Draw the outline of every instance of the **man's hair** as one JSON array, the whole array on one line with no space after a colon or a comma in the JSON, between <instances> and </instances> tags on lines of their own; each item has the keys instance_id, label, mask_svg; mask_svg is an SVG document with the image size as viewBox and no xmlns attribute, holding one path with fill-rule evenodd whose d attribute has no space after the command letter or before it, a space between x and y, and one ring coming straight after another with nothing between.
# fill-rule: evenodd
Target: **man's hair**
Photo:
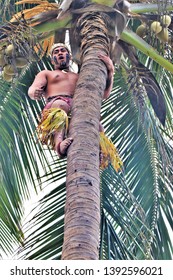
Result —
<instances>
[{"instance_id":1,"label":"man's hair","mask_svg":"<svg viewBox=\"0 0 173 280\"><path fill-rule=\"evenodd\" d=\"M52 46L50 50L50 53L51 57L55 48L62 47L66 48L66 49L70 55L70 50L65 44L61 43L57 43L53 45Z\"/></svg>"}]
</instances>

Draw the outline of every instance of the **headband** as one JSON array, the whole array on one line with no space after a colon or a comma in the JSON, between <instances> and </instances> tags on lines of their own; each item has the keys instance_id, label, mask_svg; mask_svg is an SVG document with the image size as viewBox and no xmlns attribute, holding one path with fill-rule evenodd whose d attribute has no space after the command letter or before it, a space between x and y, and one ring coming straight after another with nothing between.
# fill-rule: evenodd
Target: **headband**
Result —
<instances>
[{"instance_id":1,"label":"headband","mask_svg":"<svg viewBox=\"0 0 173 280\"><path fill-rule=\"evenodd\" d=\"M50 53L51 57L55 48L62 47L66 48L66 49L68 52L69 54L70 52L69 48L64 44L62 43L57 43L53 45L50 50Z\"/></svg>"}]
</instances>

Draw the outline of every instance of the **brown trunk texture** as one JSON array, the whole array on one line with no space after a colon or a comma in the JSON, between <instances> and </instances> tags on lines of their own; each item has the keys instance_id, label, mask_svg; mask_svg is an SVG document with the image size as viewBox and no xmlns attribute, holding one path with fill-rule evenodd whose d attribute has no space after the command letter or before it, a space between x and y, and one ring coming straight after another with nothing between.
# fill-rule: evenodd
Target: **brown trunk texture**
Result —
<instances>
[{"instance_id":1,"label":"brown trunk texture","mask_svg":"<svg viewBox=\"0 0 173 280\"><path fill-rule=\"evenodd\" d=\"M82 66L74 97L71 120L70 123L69 136L73 138L73 142L68 151L67 164L66 198L65 213L64 240L62 255L62 259L67 260L99 260L100 219L100 185L99 162L99 127L101 103L106 84L107 70L104 64L98 57L98 53L108 54L109 50L109 42L106 21L104 15L97 13L90 13L82 16L78 21L76 25L76 32L78 32L81 45L81 54Z\"/></svg>"}]
</instances>

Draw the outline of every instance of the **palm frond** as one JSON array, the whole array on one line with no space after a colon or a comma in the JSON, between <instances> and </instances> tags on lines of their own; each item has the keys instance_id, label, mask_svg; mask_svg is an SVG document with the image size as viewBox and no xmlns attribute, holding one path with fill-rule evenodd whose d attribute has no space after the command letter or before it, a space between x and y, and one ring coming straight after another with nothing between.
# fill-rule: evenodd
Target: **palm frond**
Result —
<instances>
[{"instance_id":1,"label":"palm frond","mask_svg":"<svg viewBox=\"0 0 173 280\"><path fill-rule=\"evenodd\" d=\"M41 200L39 202L38 206L34 210L36 213L31 219L24 227L24 232L26 237L23 246L18 253L19 253L20 258L29 259L60 259L61 255L63 239L64 221L64 208L66 195L65 182L60 184L56 182L60 180L65 178L66 168L66 163L61 162L55 163L54 161L51 174L51 179L46 179L47 184L46 188L52 185L53 189ZM59 167L57 170L57 165Z\"/></svg>"},{"instance_id":2,"label":"palm frond","mask_svg":"<svg viewBox=\"0 0 173 280\"><path fill-rule=\"evenodd\" d=\"M27 87L22 83L26 78L27 75L28 80L32 78L31 72L27 73L24 73L20 80L14 88L3 82L0 95L1 97L1 108L0 112L1 124L1 134L0 141L1 149L0 153L1 165L1 200L1 212L0 217L5 226L10 229L14 239L19 242L22 242L23 236L21 228L21 220L23 213L23 202L30 197L30 193L33 191L30 187L30 183L37 192L40 181L40 178L43 171L48 164L48 160L46 155L36 140L36 135L33 134L35 127L35 119L38 115L41 109L37 104L31 107L30 109L29 100L26 94ZM31 108L33 113L31 115Z\"/></svg>"},{"instance_id":3,"label":"palm frond","mask_svg":"<svg viewBox=\"0 0 173 280\"><path fill-rule=\"evenodd\" d=\"M124 169L121 174L116 174L114 170L110 167L102 173L102 216L100 257L106 259L136 259L157 258L162 251L163 258L170 258L170 236L167 234L167 246L166 252L163 252L160 238L160 233L157 229L159 221L158 214L162 208L162 220L164 214L170 226L172 226L171 193L171 186L169 176L166 179L167 190L165 187L165 177L166 171L163 167L163 163L164 159L159 155L162 149L158 150L159 144L157 147L153 138L159 135L148 135L144 128L144 123L139 118L140 115L137 108L132 95L128 93L128 88L123 79L121 70L115 76L115 86L110 98L103 104L102 111L102 121L107 133L117 145L124 163ZM63 210L65 199L65 185L63 184L57 187L41 201L42 210L38 212L31 221L31 225L35 222L36 228L31 229L32 226L27 227L26 234L31 231L30 235L27 237L25 245L21 253L24 258L46 259L47 258L55 259L60 258L62 242L63 218ZM61 169L51 172L52 178L46 182L56 181L64 177L65 165ZM59 223L57 222L56 227L51 226L56 210L54 209L59 209ZM167 154L167 161L172 154L172 148L166 145ZM168 209L163 207L166 197L168 197L169 204ZM58 245L57 250L54 250L54 241ZM57 227L57 235L55 239L54 232ZM154 117L147 120L154 122ZM33 246L33 250L26 251ZM163 141L162 148L166 144ZM161 134L161 130L159 134L162 141ZM154 145L151 147L151 140ZM167 230L166 227L161 231ZM40 233L42 237L39 239ZM40 240L40 243L35 241Z\"/></svg>"},{"instance_id":4,"label":"palm frond","mask_svg":"<svg viewBox=\"0 0 173 280\"><path fill-rule=\"evenodd\" d=\"M162 208L162 218L164 214L171 228L170 210L172 215L171 205L172 197L172 182L171 178L172 172L172 160L173 150L167 141L163 138L162 131L156 124L156 120L153 115L147 114L144 116L140 114L141 106L136 107L133 96L128 93L128 87L122 77L123 72L119 71L116 75L115 87L110 98L103 105L102 119L107 132L118 145L119 151L124 163L125 171L123 174L125 180L118 183L122 175L108 172L111 176L109 180L110 175L104 174L105 178L109 181L104 185L104 178L102 182L103 193L105 188L111 187L113 180L116 180L113 184L116 195L111 197L109 207L113 207L109 211L105 208L107 219L114 221L113 227L116 235L118 227L121 234L121 242L128 251L126 257L129 258L136 256L139 258L153 258L153 244L159 243L159 248L157 254L155 247L154 256L159 258L159 249L161 253L160 233L156 230L159 222L158 218ZM128 220L129 216L133 216L133 221L136 227L134 231L128 228L127 233L123 223L123 219ZM167 249L164 256L162 250L162 256L169 259L170 255L170 249L171 239L170 232L167 236ZM135 214L123 212L126 207L120 208L123 201L123 206L128 204L128 209L135 209L131 206L135 201L136 208ZM167 197L170 204L168 212L166 208L161 206L164 205L165 197ZM114 250L112 246L111 251L116 256L120 249L115 252L116 244L114 240ZM124 196L118 196L122 187L124 187ZM103 204L108 198L107 193L103 199ZM132 195L125 201L129 193ZM140 237L140 241L138 244L138 233ZM107 244L105 240L101 243ZM166 226L165 221L162 225ZM119 213L123 213L121 217ZM131 222L132 228L134 224ZM131 243L134 246L130 247ZM164 230L167 230L165 226Z\"/></svg>"}]
</instances>

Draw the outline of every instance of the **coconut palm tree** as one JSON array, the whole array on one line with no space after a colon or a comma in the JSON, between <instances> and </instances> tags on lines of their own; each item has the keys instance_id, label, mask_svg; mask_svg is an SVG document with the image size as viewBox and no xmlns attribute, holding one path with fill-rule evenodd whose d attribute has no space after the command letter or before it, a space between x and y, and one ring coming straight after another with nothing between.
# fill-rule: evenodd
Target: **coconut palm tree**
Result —
<instances>
[{"instance_id":1,"label":"coconut palm tree","mask_svg":"<svg viewBox=\"0 0 173 280\"><path fill-rule=\"evenodd\" d=\"M104 1L63 1L60 5L52 1L24 1L18 2L14 17L14 1L1 2L4 12L2 25L0 29L1 62L3 69L3 75L1 79L1 139L1 159L0 210L1 233L0 237L3 251L7 253L13 251L14 244L20 245L17 251L21 258L38 259L57 259L61 257L67 259L171 259L172 254L171 235L169 230L172 226L172 161L173 149L171 144L172 126L172 51L171 47L172 37L171 29L172 21L166 22L171 19L172 1L151 1L148 5L143 1L129 6L126 1ZM74 59L80 69L80 74L74 97L69 133L75 140L69 149L67 160L59 160L54 153L41 147L34 133L38 115L44 103L31 102L27 96L27 89L37 72L45 68L52 68L46 53L54 41L64 41L67 29ZM99 128L100 110L106 133L116 145L123 161L123 169L117 173L110 164L105 170L99 171ZM29 223L22 225L23 203L29 196L33 187L36 191L45 184L53 183L53 188L39 202ZM110 98L102 103L102 97L106 82L106 66L96 58L99 51L110 54L115 64L114 86ZM14 66L10 75L11 67L4 71L6 64ZM30 59L27 64L26 53ZM16 46L11 51L10 45ZM67 181L65 179L67 166Z\"/></svg>"}]
</instances>

